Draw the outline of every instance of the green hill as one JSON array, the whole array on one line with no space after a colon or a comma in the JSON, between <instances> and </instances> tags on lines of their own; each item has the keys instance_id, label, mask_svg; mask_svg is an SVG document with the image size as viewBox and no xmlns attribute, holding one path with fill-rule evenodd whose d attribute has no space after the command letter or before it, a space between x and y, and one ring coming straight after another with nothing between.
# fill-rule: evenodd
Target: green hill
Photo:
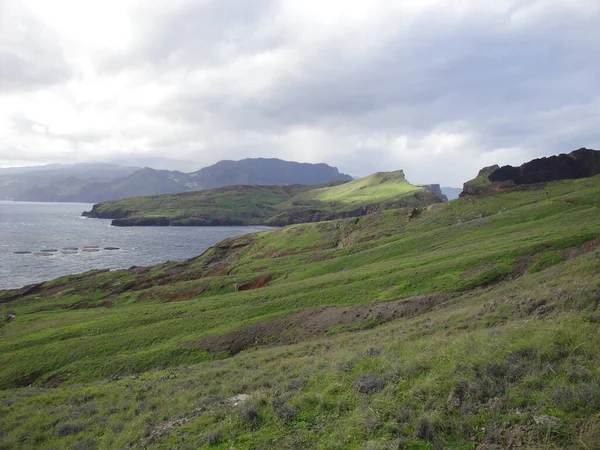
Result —
<instances>
[{"instance_id":1,"label":"green hill","mask_svg":"<svg viewBox=\"0 0 600 450\"><path fill-rule=\"evenodd\" d=\"M415 192L419 189L406 181L403 171L395 172L380 172L361 179L355 180L344 184L329 188L323 188L310 193L311 197L317 200L325 202L338 202L343 204L356 205L368 203L383 202L399 196Z\"/></svg>"},{"instance_id":2,"label":"green hill","mask_svg":"<svg viewBox=\"0 0 600 450\"><path fill-rule=\"evenodd\" d=\"M102 271L66 277L25 289L0 293L0 311L16 316L0 326L0 448L152 448L316 448L331 449L410 448L415 449L596 448L600 439L600 213L600 175L592 178L553 182L530 189L436 204L408 220L404 209L381 211L359 218L296 225L225 240L197 258L184 262L110 272ZM323 195L327 201L352 202L363 193L358 184L339 186Z\"/></svg>"},{"instance_id":3,"label":"green hill","mask_svg":"<svg viewBox=\"0 0 600 450\"><path fill-rule=\"evenodd\" d=\"M380 173L346 183L340 182L324 186L233 186L202 191L147 197L131 198L94 205L92 211L83 214L89 217L114 219L113 225L121 226L144 225L286 225L296 223L312 222L364 215L371 212L402 207L420 207L441 201L425 188L412 185L406 181L402 171L386 173Z\"/></svg>"}]
</instances>

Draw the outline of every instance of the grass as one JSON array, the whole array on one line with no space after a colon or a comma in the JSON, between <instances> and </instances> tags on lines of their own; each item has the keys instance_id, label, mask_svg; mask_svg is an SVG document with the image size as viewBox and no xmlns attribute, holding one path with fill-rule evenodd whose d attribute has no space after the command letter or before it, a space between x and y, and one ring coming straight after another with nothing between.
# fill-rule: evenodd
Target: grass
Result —
<instances>
[{"instance_id":1,"label":"grass","mask_svg":"<svg viewBox=\"0 0 600 450\"><path fill-rule=\"evenodd\" d=\"M199 257L182 263L170 262L150 268L76 275L48 282L31 294L15 298L11 292L0 293L0 313L15 312L17 319L0 327L0 448L243 448L454 448L458 449L489 448L596 448L600 438L600 352L598 328L600 321L600 255L597 245L600 223L600 177L549 183L544 189L504 193L434 205L412 220L407 220L407 209L393 209L358 218L297 225L226 240ZM422 309L417 301L411 313L395 320L364 317L317 332L289 325L288 330L304 330L294 345L279 345L276 333L261 346L259 341L232 357L211 353L200 344L206 336L220 336L257 323L266 328L310 308L335 312L336 308L366 305L431 293L454 293ZM265 276L274 278L267 287L238 293L234 286ZM250 396L241 405L229 400L241 393Z\"/></svg>"},{"instance_id":2,"label":"grass","mask_svg":"<svg viewBox=\"0 0 600 450\"><path fill-rule=\"evenodd\" d=\"M440 201L424 188L411 185L405 179L402 171L386 173L378 173L362 179L344 183L335 183L325 186L236 186L202 191L146 197L137 197L101 203L95 206L88 216L114 219L113 224L122 226L141 225L253 225L260 224L281 226L296 223L313 222L351 216L357 216L378 210L383 210L406 206L426 206Z\"/></svg>"},{"instance_id":3,"label":"grass","mask_svg":"<svg viewBox=\"0 0 600 450\"><path fill-rule=\"evenodd\" d=\"M405 180L403 171L396 171L398 172L379 173L360 179L329 188L323 188L316 191L307 193L312 198L325 202L338 202L346 204L354 204L380 202L392 199L399 195L404 195L418 191L420 188L412 185Z\"/></svg>"}]
</instances>

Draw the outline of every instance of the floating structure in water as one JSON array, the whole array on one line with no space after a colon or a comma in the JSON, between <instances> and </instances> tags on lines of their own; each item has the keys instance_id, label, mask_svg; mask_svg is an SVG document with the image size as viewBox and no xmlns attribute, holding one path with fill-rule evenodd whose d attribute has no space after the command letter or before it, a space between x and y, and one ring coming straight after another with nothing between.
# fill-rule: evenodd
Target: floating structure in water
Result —
<instances>
[{"instance_id":1,"label":"floating structure in water","mask_svg":"<svg viewBox=\"0 0 600 450\"><path fill-rule=\"evenodd\" d=\"M46 249L42 249L38 251L29 251L23 250L13 251L13 254L17 254L21 255L32 254L36 256L51 256L59 254L68 255L79 254L81 248L81 252L91 253L100 252L101 250L112 251L120 250L120 247L109 246L102 248L97 245L88 245L81 247L65 247L60 250L50 248Z\"/></svg>"}]
</instances>

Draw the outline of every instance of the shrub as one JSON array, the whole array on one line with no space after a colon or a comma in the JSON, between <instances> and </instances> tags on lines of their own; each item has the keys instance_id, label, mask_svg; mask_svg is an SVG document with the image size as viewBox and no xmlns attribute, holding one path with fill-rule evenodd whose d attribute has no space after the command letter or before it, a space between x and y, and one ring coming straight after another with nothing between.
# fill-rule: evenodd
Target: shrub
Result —
<instances>
[{"instance_id":1,"label":"shrub","mask_svg":"<svg viewBox=\"0 0 600 450\"><path fill-rule=\"evenodd\" d=\"M359 375L355 381L355 386L357 390L361 393L369 394L371 393L378 392L384 389L386 384L386 380L382 377L375 374L367 373Z\"/></svg>"},{"instance_id":2,"label":"shrub","mask_svg":"<svg viewBox=\"0 0 600 450\"><path fill-rule=\"evenodd\" d=\"M419 420L415 429L415 436L420 439L428 441L433 441L434 435L433 431L433 427L430 421L426 416L422 416Z\"/></svg>"},{"instance_id":3,"label":"shrub","mask_svg":"<svg viewBox=\"0 0 600 450\"><path fill-rule=\"evenodd\" d=\"M252 426L256 426L258 423L260 415L258 406L256 404L249 402L242 404L238 412L239 416L243 421Z\"/></svg>"},{"instance_id":4,"label":"shrub","mask_svg":"<svg viewBox=\"0 0 600 450\"><path fill-rule=\"evenodd\" d=\"M509 370L509 366L504 363L490 363L486 365L485 370L485 374L491 377L498 378L505 377Z\"/></svg>"},{"instance_id":5,"label":"shrub","mask_svg":"<svg viewBox=\"0 0 600 450\"><path fill-rule=\"evenodd\" d=\"M199 439L198 445L203 445L207 444L211 446L215 445L221 441L225 433L221 430L216 430L211 432L210 432Z\"/></svg>"},{"instance_id":6,"label":"shrub","mask_svg":"<svg viewBox=\"0 0 600 450\"><path fill-rule=\"evenodd\" d=\"M291 421L295 417L298 412L299 411L297 407L293 406L285 405L283 405L277 409L276 412L278 418L285 421Z\"/></svg>"},{"instance_id":7,"label":"shrub","mask_svg":"<svg viewBox=\"0 0 600 450\"><path fill-rule=\"evenodd\" d=\"M78 433L83 431L87 428L84 424L76 423L65 423L57 430L57 434L62 437Z\"/></svg>"},{"instance_id":8,"label":"shrub","mask_svg":"<svg viewBox=\"0 0 600 450\"><path fill-rule=\"evenodd\" d=\"M113 424L111 428L112 432L115 434L117 434L123 431L124 427L124 426L123 422L118 422L114 424Z\"/></svg>"},{"instance_id":9,"label":"shrub","mask_svg":"<svg viewBox=\"0 0 600 450\"><path fill-rule=\"evenodd\" d=\"M274 408L278 408L285 404L289 399L290 398L289 395L282 395L275 397L272 402L272 404Z\"/></svg>"},{"instance_id":10,"label":"shrub","mask_svg":"<svg viewBox=\"0 0 600 450\"><path fill-rule=\"evenodd\" d=\"M336 367L339 371L344 372L350 372L353 368L355 364L355 361L348 361L344 362L337 362Z\"/></svg>"},{"instance_id":11,"label":"shrub","mask_svg":"<svg viewBox=\"0 0 600 450\"><path fill-rule=\"evenodd\" d=\"M375 357L380 355L381 353L381 349L379 348L373 347L369 347L366 351L365 349L364 355L367 357Z\"/></svg>"},{"instance_id":12,"label":"shrub","mask_svg":"<svg viewBox=\"0 0 600 450\"><path fill-rule=\"evenodd\" d=\"M307 383L303 380L299 379L290 379L287 383L287 389L290 390L299 390L304 388L306 384Z\"/></svg>"},{"instance_id":13,"label":"shrub","mask_svg":"<svg viewBox=\"0 0 600 450\"><path fill-rule=\"evenodd\" d=\"M96 442L93 438L89 437L88 437L81 440L74 444L71 448L73 450L96 450L97 446Z\"/></svg>"}]
</instances>

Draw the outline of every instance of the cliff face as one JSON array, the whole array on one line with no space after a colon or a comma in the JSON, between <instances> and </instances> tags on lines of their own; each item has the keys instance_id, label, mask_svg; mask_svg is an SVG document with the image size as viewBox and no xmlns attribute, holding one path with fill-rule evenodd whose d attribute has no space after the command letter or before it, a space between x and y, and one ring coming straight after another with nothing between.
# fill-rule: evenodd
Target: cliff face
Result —
<instances>
[{"instance_id":1,"label":"cliff face","mask_svg":"<svg viewBox=\"0 0 600 450\"><path fill-rule=\"evenodd\" d=\"M464 184L463 192L459 196L479 196L489 194L497 191L510 189L515 186L555 181L565 179L573 179L591 177L600 174L600 151L582 148L568 154L564 154L532 160L518 167L508 166L493 166L482 169L476 178Z\"/></svg>"},{"instance_id":2,"label":"cliff face","mask_svg":"<svg viewBox=\"0 0 600 450\"><path fill-rule=\"evenodd\" d=\"M439 184L430 184L426 185L421 186L436 196L439 200L443 202L447 202L448 201L448 197L442 192L442 189Z\"/></svg>"},{"instance_id":3,"label":"cliff face","mask_svg":"<svg viewBox=\"0 0 600 450\"><path fill-rule=\"evenodd\" d=\"M491 191L491 184L489 180L489 177L492 173L501 168L497 165L486 167L479 171L478 176L474 179L464 183L463 190L459 197L472 196L478 196L483 195Z\"/></svg>"}]
</instances>

